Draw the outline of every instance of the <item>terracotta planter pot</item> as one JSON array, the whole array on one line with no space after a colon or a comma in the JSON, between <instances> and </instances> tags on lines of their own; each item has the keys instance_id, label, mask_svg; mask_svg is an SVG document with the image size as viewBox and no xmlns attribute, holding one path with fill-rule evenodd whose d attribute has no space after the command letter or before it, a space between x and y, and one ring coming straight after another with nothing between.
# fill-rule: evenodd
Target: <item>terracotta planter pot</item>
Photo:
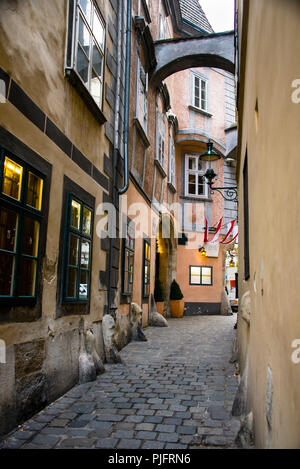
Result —
<instances>
[{"instance_id":1,"label":"terracotta planter pot","mask_svg":"<svg viewBox=\"0 0 300 469\"><path fill-rule=\"evenodd\" d=\"M176 318L180 318L183 317L184 311L184 299L180 299L182 300L170 300L170 305L171 313L172 317Z\"/></svg>"},{"instance_id":2,"label":"terracotta planter pot","mask_svg":"<svg viewBox=\"0 0 300 469\"><path fill-rule=\"evenodd\" d=\"M159 314L164 315L164 311L165 303L163 302L156 302L156 306L158 313L161 313Z\"/></svg>"}]
</instances>

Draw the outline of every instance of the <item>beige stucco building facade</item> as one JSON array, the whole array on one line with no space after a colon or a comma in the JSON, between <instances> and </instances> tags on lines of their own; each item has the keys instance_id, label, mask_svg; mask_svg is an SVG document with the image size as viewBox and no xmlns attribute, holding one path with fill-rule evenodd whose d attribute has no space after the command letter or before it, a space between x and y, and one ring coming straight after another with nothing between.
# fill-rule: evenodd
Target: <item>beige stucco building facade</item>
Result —
<instances>
[{"instance_id":1,"label":"beige stucco building facade","mask_svg":"<svg viewBox=\"0 0 300 469\"><path fill-rule=\"evenodd\" d=\"M299 339L300 335L298 280L299 253L298 244L300 194L298 178L299 168L298 146L299 109L299 29L300 7L298 1L252 0L238 1L239 61L238 75L239 85L238 103L239 125L238 167L240 240L239 245L239 308L238 331L239 353L243 388L240 396L242 411L247 414L252 412L255 443L258 448L300 448L300 415L299 411L300 393Z\"/></svg>"}]
</instances>

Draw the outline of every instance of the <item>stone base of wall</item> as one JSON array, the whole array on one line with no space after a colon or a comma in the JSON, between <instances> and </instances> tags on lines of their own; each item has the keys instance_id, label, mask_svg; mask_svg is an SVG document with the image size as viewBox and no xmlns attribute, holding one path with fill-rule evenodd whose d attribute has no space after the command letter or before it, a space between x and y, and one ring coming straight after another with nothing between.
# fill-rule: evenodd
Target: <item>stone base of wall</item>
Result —
<instances>
[{"instance_id":1,"label":"stone base of wall","mask_svg":"<svg viewBox=\"0 0 300 469\"><path fill-rule=\"evenodd\" d=\"M28 419L65 393L79 382L79 361L80 345L79 328L67 331L61 332L52 337L42 338L19 344L15 344L7 348L6 363L0 365L0 436L7 434ZM101 321L92 325L92 329L96 339L96 346L97 352L101 359L104 359Z\"/></svg>"},{"instance_id":2,"label":"stone base of wall","mask_svg":"<svg viewBox=\"0 0 300 469\"><path fill-rule=\"evenodd\" d=\"M199 302L195 303L189 302L185 302L185 305L184 316L208 315L220 315L221 313L221 303L205 303Z\"/></svg>"}]
</instances>

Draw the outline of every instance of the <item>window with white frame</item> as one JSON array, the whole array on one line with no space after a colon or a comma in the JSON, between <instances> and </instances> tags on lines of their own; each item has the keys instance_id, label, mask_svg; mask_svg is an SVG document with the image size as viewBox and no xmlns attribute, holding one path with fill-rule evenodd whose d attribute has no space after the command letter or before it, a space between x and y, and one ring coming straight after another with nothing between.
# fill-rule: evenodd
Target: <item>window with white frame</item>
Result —
<instances>
[{"instance_id":1,"label":"window with white frame","mask_svg":"<svg viewBox=\"0 0 300 469\"><path fill-rule=\"evenodd\" d=\"M105 31L105 25L95 0L76 0L74 3L70 2L68 40L66 69L73 71L87 89L99 108L102 108L104 63ZM77 21L70 21L75 18Z\"/></svg>"},{"instance_id":2,"label":"window with white frame","mask_svg":"<svg viewBox=\"0 0 300 469\"><path fill-rule=\"evenodd\" d=\"M175 147L173 131L173 127L171 125L170 129L169 142L169 182L175 189Z\"/></svg>"},{"instance_id":3,"label":"window with white frame","mask_svg":"<svg viewBox=\"0 0 300 469\"><path fill-rule=\"evenodd\" d=\"M148 80L148 76L143 67L138 56L137 79L137 102L136 115L146 134L147 132L147 102Z\"/></svg>"},{"instance_id":4,"label":"window with white frame","mask_svg":"<svg viewBox=\"0 0 300 469\"><path fill-rule=\"evenodd\" d=\"M185 154L185 195L188 196L201 198L202 197L207 197L207 186L204 175L206 171L207 167L207 163L200 160L200 155L194 154Z\"/></svg>"},{"instance_id":5,"label":"window with white frame","mask_svg":"<svg viewBox=\"0 0 300 469\"><path fill-rule=\"evenodd\" d=\"M156 130L156 158L159 162L162 167L164 167L164 163L165 141L165 117L163 113L158 109L157 109Z\"/></svg>"},{"instance_id":6,"label":"window with white frame","mask_svg":"<svg viewBox=\"0 0 300 469\"><path fill-rule=\"evenodd\" d=\"M192 74L192 106L199 109L203 111L208 111L208 80L204 79L198 75L194 74Z\"/></svg>"}]
</instances>

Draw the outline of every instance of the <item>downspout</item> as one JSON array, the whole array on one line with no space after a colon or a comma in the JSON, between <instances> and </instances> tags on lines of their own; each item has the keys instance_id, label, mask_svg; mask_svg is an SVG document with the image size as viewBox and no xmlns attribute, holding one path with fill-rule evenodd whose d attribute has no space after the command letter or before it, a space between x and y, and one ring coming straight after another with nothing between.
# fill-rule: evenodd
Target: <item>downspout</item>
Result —
<instances>
[{"instance_id":1,"label":"downspout","mask_svg":"<svg viewBox=\"0 0 300 469\"><path fill-rule=\"evenodd\" d=\"M116 193L115 189L116 185L116 170L117 154L119 146L119 120L120 98L121 67L121 46L122 14L122 10L123 2L119 0L118 5L117 30L117 74L116 81L115 100L115 104L114 135L113 158L112 167L113 171L112 196L112 201L114 208L116 205ZM110 237L109 260L109 268L108 291L108 309L107 313L111 313L112 291L112 284L113 250L113 239L114 238Z\"/></svg>"},{"instance_id":2,"label":"downspout","mask_svg":"<svg viewBox=\"0 0 300 469\"><path fill-rule=\"evenodd\" d=\"M127 0L126 36L125 74L125 86L124 109L123 137L124 151L124 186L118 190L118 195L123 194L127 191L129 184L129 173L128 150L129 124L129 108L130 86L131 51L131 46L132 0ZM118 133L119 125L120 90L121 72L121 49L122 9L122 5L126 2L118 1L118 25L117 48L117 80L116 87L115 110L114 137L113 166L113 191L112 196L113 206L116 206L116 193L115 189L116 185L116 167L119 137ZM112 292L112 279L113 257L113 238L110 238L110 252L109 271L108 294L108 313L111 314Z\"/></svg>"},{"instance_id":3,"label":"downspout","mask_svg":"<svg viewBox=\"0 0 300 469\"><path fill-rule=\"evenodd\" d=\"M131 43L132 5L132 0L127 0L127 14L126 37L126 42L125 77L125 101L123 134L124 148L124 183L123 187L119 189L119 194L123 194L127 191L129 184L129 172L128 149L129 123L129 109L130 87L130 79L131 57Z\"/></svg>"}]
</instances>

